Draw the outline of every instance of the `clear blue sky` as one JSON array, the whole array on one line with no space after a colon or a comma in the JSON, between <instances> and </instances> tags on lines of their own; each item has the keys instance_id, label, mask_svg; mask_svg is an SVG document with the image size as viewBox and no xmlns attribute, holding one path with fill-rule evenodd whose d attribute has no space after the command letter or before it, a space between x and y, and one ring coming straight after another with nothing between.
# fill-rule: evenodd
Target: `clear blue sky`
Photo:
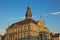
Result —
<instances>
[{"instance_id":1,"label":"clear blue sky","mask_svg":"<svg viewBox=\"0 0 60 40\"><path fill-rule=\"evenodd\" d=\"M7 27L14 23L18 21L22 21L20 20L24 19L20 17L24 17L27 9L28 4L30 3L30 5L33 16L38 16L42 15L42 18L40 19L45 20L46 26L51 32L56 33L60 33L59 29L60 31L60 0L0 0L0 34L4 34L4 30L5 32L6 28L9 28ZM32 19L38 20L41 18L34 18Z\"/></svg>"}]
</instances>

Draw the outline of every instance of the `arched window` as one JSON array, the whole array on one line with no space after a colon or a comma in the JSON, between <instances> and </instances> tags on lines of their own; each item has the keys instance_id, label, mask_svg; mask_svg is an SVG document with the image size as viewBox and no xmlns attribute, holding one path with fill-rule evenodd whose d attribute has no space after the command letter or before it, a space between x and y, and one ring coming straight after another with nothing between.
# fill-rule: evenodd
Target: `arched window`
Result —
<instances>
[{"instance_id":1,"label":"arched window","mask_svg":"<svg viewBox=\"0 0 60 40\"><path fill-rule=\"evenodd\" d=\"M41 32L39 35L39 40L47 40L47 36L45 32Z\"/></svg>"}]
</instances>

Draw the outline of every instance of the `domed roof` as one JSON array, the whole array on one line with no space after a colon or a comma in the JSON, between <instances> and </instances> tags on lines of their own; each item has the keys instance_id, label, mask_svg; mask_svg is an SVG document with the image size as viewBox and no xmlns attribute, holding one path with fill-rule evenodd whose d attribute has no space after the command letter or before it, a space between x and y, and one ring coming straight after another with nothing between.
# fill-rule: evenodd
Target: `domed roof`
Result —
<instances>
[{"instance_id":1,"label":"domed roof","mask_svg":"<svg viewBox=\"0 0 60 40\"><path fill-rule=\"evenodd\" d=\"M35 21L31 19L26 19L28 20L24 20L19 22L16 22L21 25L30 23L31 22L36 24L36 21Z\"/></svg>"},{"instance_id":2,"label":"domed roof","mask_svg":"<svg viewBox=\"0 0 60 40\"><path fill-rule=\"evenodd\" d=\"M32 23L37 24L37 22L32 19L26 19L15 23L8 27L10 28L17 24L17 25L21 25L28 24L32 22Z\"/></svg>"}]
</instances>

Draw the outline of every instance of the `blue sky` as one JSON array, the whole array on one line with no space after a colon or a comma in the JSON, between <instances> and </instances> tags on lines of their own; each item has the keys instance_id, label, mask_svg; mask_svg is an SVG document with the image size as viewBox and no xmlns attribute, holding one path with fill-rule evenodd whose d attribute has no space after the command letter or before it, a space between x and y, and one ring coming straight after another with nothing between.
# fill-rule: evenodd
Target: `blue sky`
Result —
<instances>
[{"instance_id":1,"label":"blue sky","mask_svg":"<svg viewBox=\"0 0 60 40\"><path fill-rule=\"evenodd\" d=\"M27 7L30 2L30 5L33 17L34 16L40 16L41 14L42 18L35 18L35 17L32 19L37 20L44 20L46 24L46 26L51 32L56 33L60 33L59 29L60 31L60 0L0 0L0 34L4 34L4 33L6 29L7 28L12 24L19 21L24 20L22 19L25 19L20 17L25 17L25 15L27 8Z\"/></svg>"}]
</instances>

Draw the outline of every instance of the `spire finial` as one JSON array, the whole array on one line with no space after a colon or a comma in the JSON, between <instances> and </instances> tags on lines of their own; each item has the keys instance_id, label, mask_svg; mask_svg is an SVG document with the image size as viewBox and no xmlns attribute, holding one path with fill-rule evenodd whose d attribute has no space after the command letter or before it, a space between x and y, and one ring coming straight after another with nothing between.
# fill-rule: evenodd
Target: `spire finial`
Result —
<instances>
[{"instance_id":1,"label":"spire finial","mask_svg":"<svg viewBox=\"0 0 60 40\"><path fill-rule=\"evenodd\" d=\"M32 18L32 14L30 8L30 3L27 8L26 17L26 19L31 19Z\"/></svg>"}]
</instances>

